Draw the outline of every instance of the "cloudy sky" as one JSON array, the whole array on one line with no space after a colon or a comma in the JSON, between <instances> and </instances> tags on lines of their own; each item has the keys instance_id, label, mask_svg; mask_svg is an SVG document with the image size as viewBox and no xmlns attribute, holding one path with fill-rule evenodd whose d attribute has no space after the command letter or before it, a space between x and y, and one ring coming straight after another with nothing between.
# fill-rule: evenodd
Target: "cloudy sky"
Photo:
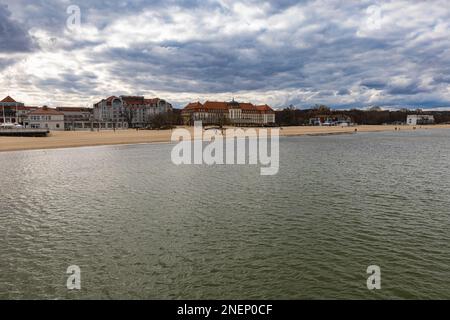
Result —
<instances>
[{"instance_id":1,"label":"cloudy sky","mask_svg":"<svg viewBox=\"0 0 450 320\"><path fill-rule=\"evenodd\" d=\"M302 1L280 0L276 1L244 0L158 0L118 1L96 0L0 0L0 96L10 95L28 105L75 106L90 106L99 99L112 95L129 94L165 98L179 108L193 100L236 100L270 104L275 107L294 105L302 108L320 103L340 108L369 106L450 107L450 7L447 1L367 1L332 0Z\"/></svg>"}]
</instances>

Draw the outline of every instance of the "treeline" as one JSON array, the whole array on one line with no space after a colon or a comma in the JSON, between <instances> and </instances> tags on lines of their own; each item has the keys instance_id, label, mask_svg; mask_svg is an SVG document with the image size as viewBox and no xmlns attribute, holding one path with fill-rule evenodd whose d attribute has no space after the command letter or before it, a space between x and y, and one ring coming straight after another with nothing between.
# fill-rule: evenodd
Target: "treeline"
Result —
<instances>
[{"instance_id":1,"label":"treeline","mask_svg":"<svg viewBox=\"0 0 450 320\"><path fill-rule=\"evenodd\" d=\"M333 117L342 116L346 116L350 117L353 123L365 125L371 125L394 124L405 123L408 114L427 114L434 115L436 123L440 124L445 123L450 123L450 111L431 111L411 110L387 111L380 110L379 108L373 108L373 110L361 110L357 109L347 110L333 110L325 106L317 106L310 109L299 110L291 106L291 107L276 112L276 124L282 126L295 126L308 125L311 118L315 118L321 116L328 116Z\"/></svg>"},{"instance_id":2,"label":"treeline","mask_svg":"<svg viewBox=\"0 0 450 320\"><path fill-rule=\"evenodd\" d=\"M163 113L157 114L151 117L147 120L147 128L150 129L169 129L174 127L175 126L183 124L181 114L181 110L175 109L174 109L166 113Z\"/></svg>"},{"instance_id":3,"label":"treeline","mask_svg":"<svg viewBox=\"0 0 450 320\"><path fill-rule=\"evenodd\" d=\"M181 115L181 110L177 109L174 109L165 113L160 113L147 117L144 121L144 129L170 129L178 125L182 125L183 123ZM129 128L133 128L136 127L134 122L136 118L136 114L134 110L128 109L124 109L121 114L123 118L127 123ZM137 127L141 129L141 126Z\"/></svg>"}]
</instances>

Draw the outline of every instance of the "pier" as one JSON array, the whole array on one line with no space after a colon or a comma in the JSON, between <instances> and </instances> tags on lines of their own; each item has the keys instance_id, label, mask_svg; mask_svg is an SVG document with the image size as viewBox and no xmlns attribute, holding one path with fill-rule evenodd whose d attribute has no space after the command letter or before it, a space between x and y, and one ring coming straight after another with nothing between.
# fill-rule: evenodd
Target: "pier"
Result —
<instances>
[{"instance_id":1,"label":"pier","mask_svg":"<svg viewBox=\"0 0 450 320\"><path fill-rule=\"evenodd\" d=\"M14 129L16 128L8 129L4 129L0 128L0 136L24 137L45 137L51 132L47 129Z\"/></svg>"}]
</instances>

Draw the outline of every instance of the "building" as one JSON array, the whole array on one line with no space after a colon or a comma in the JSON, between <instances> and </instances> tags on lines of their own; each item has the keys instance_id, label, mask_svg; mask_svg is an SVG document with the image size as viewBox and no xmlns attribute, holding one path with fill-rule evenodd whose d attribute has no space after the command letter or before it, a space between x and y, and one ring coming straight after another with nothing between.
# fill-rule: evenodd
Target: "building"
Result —
<instances>
[{"instance_id":1,"label":"building","mask_svg":"<svg viewBox=\"0 0 450 320\"><path fill-rule=\"evenodd\" d=\"M24 126L28 128L39 129L43 128L51 130L64 130L65 126L64 125L64 113L48 107L44 106L28 113L24 123Z\"/></svg>"},{"instance_id":2,"label":"building","mask_svg":"<svg viewBox=\"0 0 450 320\"><path fill-rule=\"evenodd\" d=\"M0 106L3 107L23 107L24 105L24 103L18 102L13 99L9 95L2 100L0 102Z\"/></svg>"},{"instance_id":3,"label":"building","mask_svg":"<svg viewBox=\"0 0 450 320\"><path fill-rule=\"evenodd\" d=\"M93 113L95 121L113 123L115 127L121 127L125 126L132 127L146 127L152 117L158 114L167 113L172 110L172 105L164 100L158 98L150 99L146 99L142 96L113 96L102 100L94 105L94 109Z\"/></svg>"},{"instance_id":4,"label":"building","mask_svg":"<svg viewBox=\"0 0 450 320\"><path fill-rule=\"evenodd\" d=\"M93 110L92 108L70 107L56 107L56 111L62 112L64 114L65 120L66 122L75 121L88 121L92 119L93 114Z\"/></svg>"},{"instance_id":5,"label":"building","mask_svg":"<svg viewBox=\"0 0 450 320\"><path fill-rule=\"evenodd\" d=\"M222 125L226 124L240 126L258 126L273 125L275 122L275 113L273 109L267 105L254 105L250 103L240 103L233 100L230 102L219 102L207 101L203 104L199 102L189 103L181 112L184 124L188 125L192 125L194 121L199 121L201 120L204 125Z\"/></svg>"},{"instance_id":6,"label":"building","mask_svg":"<svg viewBox=\"0 0 450 320\"><path fill-rule=\"evenodd\" d=\"M93 108L59 107L54 109L46 107L42 108L25 106L24 103L18 102L9 96L0 101L0 123L5 123L20 124L27 128L46 128L50 130L95 130L121 128L114 123L110 122L96 122L93 117ZM125 129L129 126L124 125Z\"/></svg>"},{"instance_id":7,"label":"building","mask_svg":"<svg viewBox=\"0 0 450 320\"><path fill-rule=\"evenodd\" d=\"M0 101L0 123L16 123L23 124L23 121L27 114L32 111L37 109L37 107L28 107L23 104L25 103L18 102L9 96Z\"/></svg>"},{"instance_id":8,"label":"building","mask_svg":"<svg viewBox=\"0 0 450 320\"><path fill-rule=\"evenodd\" d=\"M432 115L408 115L407 118L407 124L410 125L425 125L434 124L435 122L434 116Z\"/></svg>"},{"instance_id":9,"label":"building","mask_svg":"<svg viewBox=\"0 0 450 320\"><path fill-rule=\"evenodd\" d=\"M309 119L309 125L316 126L349 126L352 124L352 120L349 116L343 115L320 115Z\"/></svg>"},{"instance_id":10,"label":"building","mask_svg":"<svg viewBox=\"0 0 450 320\"><path fill-rule=\"evenodd\" d=\"M60 112L64 114L64 126L65 130L85 130L94 128L93 119L93 108L71 107L56 107L56 111Z\"/></svg>"}]
</instances>

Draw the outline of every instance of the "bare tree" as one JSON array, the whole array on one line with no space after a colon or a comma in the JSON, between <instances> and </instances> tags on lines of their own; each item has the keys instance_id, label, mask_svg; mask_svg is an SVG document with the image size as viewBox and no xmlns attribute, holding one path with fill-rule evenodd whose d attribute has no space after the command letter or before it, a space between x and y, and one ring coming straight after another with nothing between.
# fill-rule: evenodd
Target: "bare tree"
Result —
<instances>
[{"instance_id":1,"label":"bare tree","mask_svg":"<svg viewBox=\"0 0 450 320\"><path fill-rule=\"evenodd\" d=\"M135 112L132 108L124 107L121 110L120 116L127 122L128 126L128 128L132 128L133 126L133 121L135 118Z\"/></svg>"},{"instance_id":2,"label":"bare tree","mask_svg":"<svg viewBox=\"0 0 450 320\"><path fill-rule=\"evenodd\" d=\"M173 128L174 120L174 114L170 111L165 113L160 113L153 115L149 116L146 120L146 127L150 129L169 129Z\"/></svg>"},{"instance_id":3,"label":"bare tree","mask_svg":"<svg viewBox=\"0 0 450 320\"><path fill-rule=\"evenodd\" d=\"M217 118L219 127L222 129L224 126L229 125L230 121L229 120L226 116L225 113L220 112Z\"/></svg>"}]
</instances>

